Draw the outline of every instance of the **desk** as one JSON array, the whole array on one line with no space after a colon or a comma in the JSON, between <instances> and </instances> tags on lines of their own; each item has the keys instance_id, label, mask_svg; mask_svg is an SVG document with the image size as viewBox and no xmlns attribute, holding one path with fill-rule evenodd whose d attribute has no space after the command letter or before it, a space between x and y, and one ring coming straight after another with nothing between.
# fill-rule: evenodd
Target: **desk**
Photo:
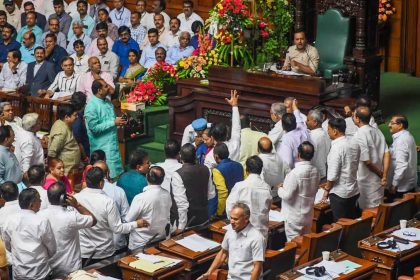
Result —
<instances>
[{"instance_id":1,"label":"desk","mask_svg":"<svg viewBox=\"0 0 420 280\"><path fill-rule=\"evenodd\" d=\"M350 273L340 275L340 277L335 279L341 280L370 279L370 278L374 272L376 265L374 262L369 261L351 256L344 253L340 255L341 256L335 260L340 261L349 260L362 266ZM298 272L294 273L290 271L278 275L277 279L288 280L296 279L302 275ZM295 271L318 263L323 259L319 258L299 266L295 268Z\"/></svg>"},{"instance_id":2,"label":"desk","mask_svg":"<svg viewBox=\"0 0 420 280\"><path fill-rule=\"evenodd\" d=\"M286 241L284 235L282 236L281 235L284 231L284 222L269 221L269 228L268 237L267 248L272 249L279 249L283 247ZM215 241L221 243L223 240L226 230L222 228L230 223L226 222L228 221L221 220L210 224L208 228L211 234L211 238ZM280 240L283 237L284 240Z\"/></svg>"},{"instance_id":3,"label":"desk","mask_svg":"<svg viewBox=\"0 0 420 280\"><path fill-rule=\"evenodd\" d=\"M369 246L370 238L368 238L363 240L359 241L358 246L362 253L364 259L376 262L378 265L373 276L373 279L384 279L389 280L396 279L398 275L396 274L407 274L402 271L403 267L408 273L412 273L414 267L420 265L420 241L416 241L417 246L409 250L403 251L402 253L398 252L394 252L378 248L376 242ZM377 238L384 239L392 236L392 232L399 229L399 225L376 235ZM413 226L420 228L420 221L415 221Z\"/></svg>"},{"instance_id":4,"label":"desk","mask_svg":"<svg viewBox=\"0 0 420 280\"><path fill-rule=\"evenodd\" d=\"M130 255L120 259L118 262L118 266L121 268L123 279L149 280L150 279L165 279L182 273L185 269L187 265L187 261L183 260L178 264L174 266L160 269L152 273L146 272L129 266L128 264L138 259L134 256ZM164 253L157 249L153 247L145 250L146 253L149 254L157 255L172 258L174 258L174 256Z\"/></svg>"}]
</instances>

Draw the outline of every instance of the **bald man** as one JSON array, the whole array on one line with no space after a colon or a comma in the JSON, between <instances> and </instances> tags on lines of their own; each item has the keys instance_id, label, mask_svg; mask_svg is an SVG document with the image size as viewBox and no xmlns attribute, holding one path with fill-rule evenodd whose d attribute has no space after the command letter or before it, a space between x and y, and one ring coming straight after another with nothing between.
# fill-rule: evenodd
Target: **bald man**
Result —
<instances>
[{"instance_id":1,"label":"bald man","mask_svg":"<svg viewBox=\"0 0 420 280\"><path fill-rule=\"evenodd\" d=\"M103 161L97 161L92 167L99 167L105 173L104 186L102 190L104 191L106 195L114 200L121 217L122 222L125 222L125 218L129 210L129 206L127 198L124 191L121 187L117 186L116 183L110 183L109 170L108 165ZM116 247L117 251L125 249L127 245L126 239L123 234L114 234L114 243Z\"/></svg>"},{"instance_id":2,"label":"bald man","mask_svg":"<svg viewBox=\"0 0 420 280\"><path fill-rule=\"evenodd\" d=\"M262 137L258 142L258 155L263 162L263 169L261 177L271 188L271 192L273 197L273 202L279 201L277 192L278 188L278 185L282 184L286 175L291 171L289 167L278 154L274 152L272 143L269 137Z\"/></svg>"},{"instance_id":3,"label":"bald man","mask_svg":"<svg viewBox=\"0 0 420 280\"><path fill-rule=\"evenodd\" d=\"M387 184L387 176L390 164L390 153L383 134L380 130L373 127L369 124L371 117L371 110L365 106L358 106L353 115L353 123L359 128L352 138L360 146L360 158L357 176L357 182L360 193L359 202L360 209L364 209L378 207L383 200L384 194L384 188Z\"/></svg>"},{"instance_id":4,"label":"bald man","mask_svg":"<svg viewBox=\"0 0 420 280\"><path fill-rule=\"evenodd\" d=\"M92 88L92 83L96 80L100 82L103 86L108 85L108 90L109 94L113 94L115 87L111 73L101 71L101 64L98 58L94 56L94 57L89 58L88 63L89 67L89 71L81 76L79 84L78 90L86 94L87 98L87 103L93 95ZM108 98L110 98L108 94Z\"/></svg>"}]
</instances>

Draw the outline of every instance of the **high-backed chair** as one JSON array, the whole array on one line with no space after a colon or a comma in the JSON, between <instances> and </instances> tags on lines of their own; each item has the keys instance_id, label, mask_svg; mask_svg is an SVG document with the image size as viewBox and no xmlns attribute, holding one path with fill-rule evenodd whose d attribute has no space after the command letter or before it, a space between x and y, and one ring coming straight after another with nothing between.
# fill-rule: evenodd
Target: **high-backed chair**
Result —
<instances>
[{"instance_id":1,"label":"high-backed chair","mask_svg":"<svg viewBox=\"0 0 420 280\"><path fill-rule=\"evenodd\" d=\"M364 212L360 218L356 219L340 219L336 222L343 227L343 232L342 237L340 243L340 249L349 254L356 257L362 258L360 250L358 247L358 241L366 238L370 236L371 231L371 227L373 218L373 214L368 212Z\"/></svg>"},{"instance_id":2,"label":"high-backed chair","mask_svg":"<svg viewBox=\"0 0 420 280\"><path fill-rule=\"evenodd\" d=\"M22 116L24 113L24 104L25 106L24 98L22 95L15 93L8 93L0 92L0 98L1 102L10 102L12 106L14 113L15 116Z\"/></svg>"},{"instance_id":3,"label":"high-backed chair","mask_svg":"<svg viewBox=\"0 0 420 280\"><path fill-rule=\"evenodd\" d=\"M413 215L415 215L420 212L420 192L415 192L417 193L408 193L404 194L403 198L407 199L409 198L413 198L414 200L413 211Z\"/></svg>"},{"instance_id":4,"label":"high-backed chair","mask_svg":"<svg viewBox=\"0 0 420 280\"><path fill-rule=\"evenodd\" d=\"M317 24L316 42L315 45L319 53L320 58L319 65L319 70L322 76L328 79L332 77L332 74L348 68L344 63L344 59L348 42L349 34L349 26L350 22L348 17L343 17L340 11L335 9L330 9L323 14L318 15Z\"/></svg>"},{"instance_id":5,"label":"high-backed chair","mask_svg":"<svg viewBox=\"0 0 420 280\"><path fill-rule=\"evenodd\" d=\"M50 131L53 124L57 118L56 113L56 106L63 102L42 98L30 96L26 97L28 104L28 108L27 112L33 112L38 113L41 123L41 130L46 131Z\"/></svg>"},{"instance_id":6,"label":"high-backed chair","mask_svg":"<svg viewBox=\"0 0 420 280\"><path fill-rule=\"evenodd\" d=\"M362 211L364 213L369 212L373 214L375 218L373 224L374 222L374 227L373 231L375 234L383 231L394 226L398 225L400 220L403 219L408 220L412 218L413 214L414 197L410 198L406 198L392 203L380 203L379 207L366 209ZM379 218L378 222L375 220Z\"/></svg>"},{"instance_id":7,"label":"high-backed chair","mask_svg":"<svg viewBox=\"0 0 420 280\"><path fill-rule=\"evenodd\" d=\"M312 233L306 234L302 236L302 241L299 252L303 252L308 249L308 252L300 258L299 265L305 263L314 259L322 256L322 251L336 251L339 247L338 245L342 230L343 230L342 226L337 224L333 224L335 225L329 230L319 233Z\"/></svg>"}]
</instances>

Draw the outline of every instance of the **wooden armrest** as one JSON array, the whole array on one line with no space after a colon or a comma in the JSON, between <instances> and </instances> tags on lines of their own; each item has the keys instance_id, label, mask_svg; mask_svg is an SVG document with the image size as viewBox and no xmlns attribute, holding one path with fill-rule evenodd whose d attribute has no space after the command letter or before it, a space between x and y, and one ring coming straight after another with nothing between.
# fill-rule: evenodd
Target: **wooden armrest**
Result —
<instances>
[{"instance_id":1,"label":"wooden armrest","mask_svg":"<svg viewBox=\"0 0 420 280\"><path fill-rule=\"evenodd\" d=\"M362 211L362 215L364 212L368 212L373 214L375 218L377 216L379 207L374 207L376 208L371 208L365 209Z\"/></svg>"},{"instance_id":2,"label":"wooden armrest","mask_svg":"<svg viewBox=\"0 0 420 280\"><path fill-rule=\"evenodd\" d=\"M398 280L413 280L413 277L407 276L400 276L399 275Z\"/></svg>"},{"instance_id":3,"label":"wooden armrest","mask_svg":"<svg viewBox=\"0 0 420 280\"><path fill-rule=\"evenodd\" d=\"M420 265L419 267L415 267L414 270L414 275L420 275Z\"/></svg>"}]
</instances>

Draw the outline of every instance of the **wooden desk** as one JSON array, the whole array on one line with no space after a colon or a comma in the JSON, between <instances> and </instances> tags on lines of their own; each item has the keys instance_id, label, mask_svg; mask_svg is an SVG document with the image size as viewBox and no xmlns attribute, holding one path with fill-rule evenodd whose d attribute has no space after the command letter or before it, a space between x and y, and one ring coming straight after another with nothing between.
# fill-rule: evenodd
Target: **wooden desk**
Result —
<instances>
[{"instance_id":1,"label":"wooden desk","mask_svg":"<svg viewBox=\"0 0 420 280\"><path fill-rule=\"evenodd\" d=\"M351 256L346 254L341 254L341 256L335 260L340 261L349 260L362 266L352 272L347 274L343 274L339 277L334 279L342 280L369 279L373 275L376 265L374 262L369 261ZM305 264L299 266L294 269L295 273L290 271L280 274L276 279L290 280L298 278L302 275L297 270L311 266L316 264L320 262L323 258L319 258Z\"/></svg>"},{"instance_id":2,"label":"wooden desk","mask_svg":"<svg viewBox=\"0 0 420 280\"><path fill-rule=\"evenodd\" d=\"M326 224L330 224L333 222L332 217L332 211L329 204L323 203L316 203L318 204L314 204L314 212L313 221L311 229L311 231L317 233L321 231L322 231L322 226Z\"/></svg>"},{"instance_id":3,"label":"wooden desk","mask_svg":"<svg viewBox=\"0 0 420 280\"><path fill-rule=\"evenodd\" d=\"M370 246L366 243L371 239L369 238L359 241L358 245L362 253L364 259L376 262L378 265L373 276L373 279L384 279L389 280L396 279L398 275L403 273L402 266L411 274L414 268L420 264L420 241L416 241L417 246L409 250L401 252L394 252L384 249L377 248L376 242ZM379 241L392 236L392 232L399 229L399 225L376 235ZM420 223L418 220L414 225L415 227L420 228Z\"/></svg>"},{"instance_id":4,"label":"wooden desk","mask_svg":"<svg viewBox=\"0 0 420 280\"><path fill-rule=\"evenodd\" d=\"M174 266L166 268L162 268L152 273L147 272L142 270L136 269L128 265L130 263L137 260L136 256L131 255L124 257L119 260L117 265L121 268L123 279L149 280L150 279L164 279L180 274L186 269L187 263L185 260L181 260L181 262ZM172 258L174 258L174 256L165 253L153 247L145 250L146 253L149 254L157 255Z\"/></svg>"},{"instance_id":5,"label":"wooden desk","mask_svg":"<svg viewBox=\"0 0 420 280\"><path fill-rule=\"evenodd\" d=\"M282 246L278 246L279 241L278 239L280 238L278 233L280 232L284 232L284 222L270 221L269 222L269 230L268 235L267 248L274 249L279 249L283 246L285 241L280 243L283 243ZM224 220L221 220L210 224L208 228L211 234L211 238L215 241L221 243L223 240L226 230L222 228L230 223Z\"/></svg>"},{"instance_id":6,"label":"wooden desk","mask_svg":"<svg viewBox=\"0 0 420 280\"><path fill-rule=\"evenodd\" d=\"M219 246L213 249L202 252L196 252L182 246L175 242L175 240L183 238L183 236L188 236L197 233L193 231L189 231L184 234L176 236L171 239L163 241L159 243L159 248L164 251L170 254L175 255L183 259L188 261L186 268L187 270L192 271L195 267L203 265L203 267L210 264L213 260L219 251L221 247Z\"/></svg>"}]
</instances>

